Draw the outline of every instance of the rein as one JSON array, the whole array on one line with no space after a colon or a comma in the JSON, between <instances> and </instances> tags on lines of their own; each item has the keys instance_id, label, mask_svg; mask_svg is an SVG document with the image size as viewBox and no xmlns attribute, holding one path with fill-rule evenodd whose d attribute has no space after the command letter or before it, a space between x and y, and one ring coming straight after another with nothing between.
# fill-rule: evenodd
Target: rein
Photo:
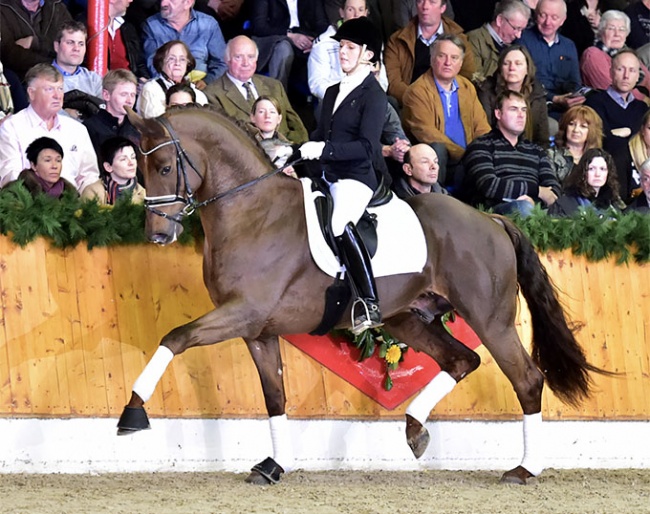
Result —
<instances>
[{"instance_id":1,"label":"rein","mask_svg":"<svg viewBox=\"0 0 650 514\"><path fill-rule=\"evenodd\" d=\"M162 195L153 197L145 196L144 205L147 210L166 219L181 224L184 217L190 215L198 209L223 198L239 192L281 172L285 169L296 164L302 160L301 158L295 159L283 166L245 183L218 194L201 202L196 201L194 194L189 184L185 163L186 161L190 167L199 177L203 181L203 177L182 146L176 133L167 119L161 116L155 119L168 131L171 139L162 143L147 151L140 148L142 155L147 156L169 145L174 145L176 152L176 168L177 174L176 191L174 195ZM177 203L184 203L183 209L174 215L167 214L155 207L171 205ZM184 196L180 196L181 178L185 189Z\"/></svg>"}]
</instances>

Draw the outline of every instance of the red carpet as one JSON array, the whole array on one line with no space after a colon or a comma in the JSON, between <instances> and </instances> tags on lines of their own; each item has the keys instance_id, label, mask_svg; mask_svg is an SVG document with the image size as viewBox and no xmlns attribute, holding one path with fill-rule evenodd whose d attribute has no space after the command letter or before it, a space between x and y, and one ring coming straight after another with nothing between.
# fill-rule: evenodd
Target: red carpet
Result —
<instances>
[{"instance_id":1,"label":"red carpet","mask_svg":"<svg viewBox=\"0 0 650 514\"><path fill-rule=\"evenodd\" d=\"M354 345L330 336L312 336L305 334L295 334L282 337L367 395L388 410L394 409L427 385L440 370L436 362L426 355L409 349L404 356L404 360L396 371L391 372L393 386L390 391L386 391L383 386L385 377L386 362L375 355L362 362L358 362L359 351ZM481 344L477 336L461 318L457 317L456 321L448 324L454 336L473 350Z\"/></svg>"}]
</instances>

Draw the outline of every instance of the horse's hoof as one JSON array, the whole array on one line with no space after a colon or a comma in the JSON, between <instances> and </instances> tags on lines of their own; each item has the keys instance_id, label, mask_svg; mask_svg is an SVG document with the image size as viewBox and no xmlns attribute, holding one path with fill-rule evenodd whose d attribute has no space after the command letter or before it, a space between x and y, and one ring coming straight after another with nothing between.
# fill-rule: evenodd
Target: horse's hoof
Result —
<instances>
[{"instance_id":1,"label":"horse's hoof","mask_svg":"<svg viewBox=\"0 0 650 514\"><path fill-rule=\"evenodd\" d=\"M126 406L118 422L117 426L118 428L117 435L127 435L141 430L150 429L150 424L145 409L142 407L130 407Z\"/></svg>"},{"instance_id":2,"label":"horse's hoof","mask_svg":"<svg viewBox=\"0 0 650 514\"><path fill-rule=\"evenodd\" d=\"M251 472L245 480L245 482L257 485L270 485L278 483L284 470L275 460L268 456L265 460L255 465L251 470Z\"/></svg>"},{"instance_id":3,"label":"horse's hoof","mask_svg":"<svg viewBox=\"0 0 650 514\"><path fill-rule=\"evenodd\" d=\"M519 466L505 473L504 473L500 481L502 483L520 485L527 485L527 479L535 476L527 470L521 466Z\"/></svg>"},{"instance_id":4,"label":"horse's hoof","mask_svg":"<svg viewBox=\"0 0 650 514\"><path fill-rule=\"evenodd\" d=\"M407 422L406 435L407 439L407 443L416 458L418 459L423 455L427 448L430 441L430 436L425 427L416 420L407 414L406 416Z\"/></svg>"}]
</instances>

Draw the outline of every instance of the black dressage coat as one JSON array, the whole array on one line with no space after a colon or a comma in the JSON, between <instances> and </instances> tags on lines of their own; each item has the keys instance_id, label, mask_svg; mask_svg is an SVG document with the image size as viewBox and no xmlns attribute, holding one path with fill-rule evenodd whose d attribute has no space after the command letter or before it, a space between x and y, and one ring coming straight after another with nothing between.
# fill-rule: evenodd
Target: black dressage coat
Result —
<instances>
[{"instance_id":1,"label":"black dressage coat","mask_svg":"<svg viewBox=\"0 0 650 514\"><path fill-rule=\"evenodd\" d=\"M312 135L311 140L326 142L320 161L328 181L333 182L339 179L352 179L362 182L376 191L381 174L387 173L386 166L381 153L381 138L387 106L387 96L373 75L369 74L361 84L349 93L334 113L334 104L339 91L339 83L328 88L323 100L321 114L316 131Z\"/></svg>"}]
</instances>

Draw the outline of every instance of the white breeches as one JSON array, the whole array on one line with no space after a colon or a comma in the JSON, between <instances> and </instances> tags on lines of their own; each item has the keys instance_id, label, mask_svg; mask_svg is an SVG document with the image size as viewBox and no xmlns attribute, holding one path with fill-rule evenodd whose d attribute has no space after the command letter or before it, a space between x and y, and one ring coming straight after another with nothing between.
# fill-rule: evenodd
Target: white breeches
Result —
<instances>
[{"instance_id":1,"label":"white breeches","mask_svg":"<svg viewBox=\"0 0 650 514\"><path fill-rule=\"evenodd\" d=\"M342 179L335 182L330 185L330 192L333 198L334 205L332 219L332 228L334 236L340 236L349 222L356 224L363 214L374 193L370 187L363 183L352 179Z\"/></svg>"}]
</instances>

